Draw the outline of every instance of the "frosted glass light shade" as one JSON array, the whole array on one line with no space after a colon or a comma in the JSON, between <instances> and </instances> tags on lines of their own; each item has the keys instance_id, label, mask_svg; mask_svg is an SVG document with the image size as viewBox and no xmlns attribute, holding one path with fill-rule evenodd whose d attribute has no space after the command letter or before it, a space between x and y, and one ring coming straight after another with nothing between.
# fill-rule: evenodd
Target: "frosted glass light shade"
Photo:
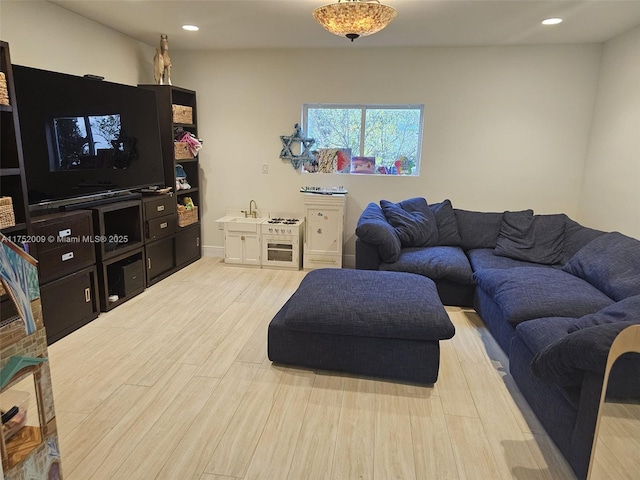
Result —
<instances>
[{"instance_id":1,"label":"frosted glass light shade","mask_svg":"<svg viewBox=\"0 0 640 480\"><path fill-rule=\"evenodd\" d=\"M314 18L328 31L339 36L344 36L348 38L352 41L360 36L367 36L378 32L384 28L394 19L397 14L395 9L377 2L362 1L356 0L349 0L327 5L314 9L313 14Z\"/></svg>"}]
</instances>

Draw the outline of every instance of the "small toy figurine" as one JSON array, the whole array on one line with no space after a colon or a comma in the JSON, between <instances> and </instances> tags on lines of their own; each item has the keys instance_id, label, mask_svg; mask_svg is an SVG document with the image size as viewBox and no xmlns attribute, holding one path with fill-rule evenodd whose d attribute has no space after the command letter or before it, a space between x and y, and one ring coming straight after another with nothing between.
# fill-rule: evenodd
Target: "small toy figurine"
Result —
<instances>
[{"instance_id":1,"label":"small toy figurine","mask_svg":"<svg viewBox=\"0 0 640 480\"><path fill-rule=\"evenodd\" d=\"M171 85L170 74L171 66L172 66L169 54L168 36L165 34L161 34L160 47L156 49L156 53L154 57L154 78L157 85Z\"/></svg>"}]
</instances>

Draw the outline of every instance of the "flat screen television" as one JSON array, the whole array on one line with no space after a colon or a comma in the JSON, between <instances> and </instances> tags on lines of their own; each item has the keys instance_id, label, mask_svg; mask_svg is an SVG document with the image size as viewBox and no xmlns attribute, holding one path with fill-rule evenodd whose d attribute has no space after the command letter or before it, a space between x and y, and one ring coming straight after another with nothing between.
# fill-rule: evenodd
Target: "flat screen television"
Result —
<instances>
[{"instance_id":1,"label":"flat screen television","mask_svg":"<svg viewBox=\"0 0 640 480\"><path fill-rule=\"evenodd\" d=\"M23 148L29 202L30 206L71 203L164 183L163 164L155 92L131 86L15 65L13 69Z\"/></svg>"}]
</instances>

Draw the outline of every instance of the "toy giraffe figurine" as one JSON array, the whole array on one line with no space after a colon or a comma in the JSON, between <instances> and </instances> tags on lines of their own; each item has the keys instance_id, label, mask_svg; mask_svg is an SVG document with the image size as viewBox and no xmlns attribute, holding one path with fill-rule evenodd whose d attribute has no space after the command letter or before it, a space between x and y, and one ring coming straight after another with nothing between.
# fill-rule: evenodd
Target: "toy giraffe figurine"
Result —
<instances>
[{"instance_id":1,"label":"toy giraffe figurine","mask_svg":"<svg viewBox=\"0 0 640 480\"><path fill-rule=\"evenodd\" d=\"M169 54L168 36L165 34L161 34L160 47L156 49L156 53L154 57L154 78L157 85L171 85L170 75L171 65L171 61Z\"/></svg>"}]
</instances>

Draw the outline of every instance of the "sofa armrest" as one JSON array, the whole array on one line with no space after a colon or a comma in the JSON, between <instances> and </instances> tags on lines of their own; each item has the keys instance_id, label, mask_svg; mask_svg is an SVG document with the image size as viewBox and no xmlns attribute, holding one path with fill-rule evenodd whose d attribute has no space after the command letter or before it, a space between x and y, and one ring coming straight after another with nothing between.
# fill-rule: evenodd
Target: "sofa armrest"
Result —
<instances>
[{"instance_id":1,"label":"sofa armrest","mask_svg":"<svg viewBox=\"0 0 640 480\"><path fill-rule=\"evenodd\" d=\"M377 246L366 242L360 238L356 238L355 245L355 268L365 270L378 270L379 266L382 261Z\"/></svg>"}]
</instances>

